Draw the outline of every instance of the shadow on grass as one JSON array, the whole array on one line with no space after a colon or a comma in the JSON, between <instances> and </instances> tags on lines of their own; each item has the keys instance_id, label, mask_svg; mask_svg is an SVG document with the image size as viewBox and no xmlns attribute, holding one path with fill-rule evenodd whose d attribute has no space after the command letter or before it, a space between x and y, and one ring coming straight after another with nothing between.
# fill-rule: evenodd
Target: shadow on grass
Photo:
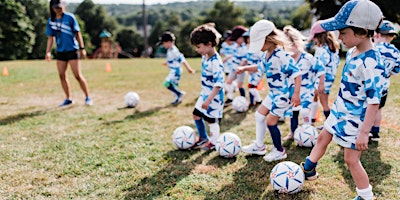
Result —
<instances>
[{"instance_id":1,"label":"shadow on grass","mask_svg":"<svg viewBox=\"0 0 400 200\"><path fill-rule=\"evenodd\" d=\"M221 129L221 133L225 132L225 131L229 130L233 127L240 125L241 122L246 118L247 112L243 112L241 113L237 112L230 107L224 109L223 119L221 121L220 125Z\"/></svg>"},{"instance_id":2,"label":"shadow on grass","mask_svg":"<svg viewBox=\"0 0 400 200\"><path fill-rule=\"evenodd\" d=\"M54 107L56 108L52 108L41 110L33 111L29 112L19 113L14 115L8 116L4 118L0 119L0 126L12 124L23 120L27 118L30 118L47 114L48 112L53 111L59 108L60 107ZM70 109L68 108L63 108L66 109Z\"/></svg>"},{"instance_id":3,"label":"shadow on grass","mask_svg":"<svg viewBox=\"0 0 400 200\"><path fill-rule=\"evenodd\" d=\"M148 110L143 111L135 110L132 115L127 115L123 120L119 120L107 121L103 122L104 125L110 125L114 124L123 123L125 119L126 120L134 120L144 118L156 114L163 109L171 107L174 107L171 105L167 105L165 106L159 106L152 108ZM133 108L129 108L123 107L125 108L118 108L118 110L131 109L135 109Z\"/></svg>"},{"instance_id":4,"label":"shadow on grass","mask_svg":"<svg viewBox=\"0 0 400 200\"><path fill-rule=\"evenodd\" d=\"M169 163L161 170L149 177L143 178L138 184L131 187L123 192L126 192L125 199L154 199L162 195L167 191L172 188L181 180L190 174L197 164L201 163L206 156L208 156L211 151L204 152L196 158L192 160L187 160L197 151L193 150L188 151L182 150L173 150L175 151L170 151L163 155L163 160Z\"/></svg>"},{"instance_id":5,"label":"shadow on grass","mask_svg":"<svg viewBox=\"0 0 400 200\"><path fill-rule=\"evenodd\" d=\"M392 166L383 162L382 161L380 152L378 148L378 142L369 142L369 148L367 151L363 151L361 155L361 161L363 166L367 173L370 180L370 183L373 187L373 193L374 191L375 196L382 196L384 191L380 190L378 187L374 187L375 186L379 185L390 175ZM352 191L356 187L353 180L351 175L344 160L344 153L343 147L333 160L339 163L339 167L340 167L342 171L342 175Z\"/></svg>"}]
</instances>

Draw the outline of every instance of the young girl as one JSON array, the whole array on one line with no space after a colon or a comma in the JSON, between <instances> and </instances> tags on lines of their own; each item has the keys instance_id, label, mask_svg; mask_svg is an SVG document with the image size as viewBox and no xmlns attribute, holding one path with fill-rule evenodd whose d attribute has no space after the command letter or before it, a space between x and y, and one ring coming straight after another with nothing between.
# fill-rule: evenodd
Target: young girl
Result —
<instances>
[{"instance_id":1,"label":"young girl","mask_svg":"<svg viewBox=\"0 0 400 200\"><path fill-rule=\"evenodd\" d=\"M317 91L313 102L311 108L312 121L315 122L315 116L318 106L318 97L323 108L323 113L326 118L330 115L329 99L329 95L330 91L335 79L338 66L340 62L339 53L340 44L335 38L334 32L326 32L328 31L317 33L311 36L317 46L314 54L315 58L319 60L325 68L325 76L324 87L325 87L324 91L318 90Z\"/></svg>"},{"instance_id":2,"label":"young girl","mask_svg":"<svg viewBox=\"0 0 400 200\"><path fill-rule=\"evenodd\" d=\"M291 116L292 112L292 105L297 107L300 103L300 97L301 73L298 67L294 65L294 61L289 54L283 49L286 39L284 34L280 31L276 29L274 24L267 20L260 20L253 25L250 31L250 41L249 52L265 51L265 53L260 64L258 65L258 69L266 74L270 90L267 96L257 110L255 114L256 124L256 140L251 144L242 148L242 152L253 154L264 155L266 152L264 141L267 126L271 135L274 146L269 154L264 156L264 160L269 162L283 159L287 157L285 150L282 146L281 139L281 133L277 126L278 121L280 117ZM256 71L257 66L245 66L237 68L237 73L241 73L245 71Z\"/></svg>"},{"instance_id":3,"label":"young girl","mask_svg":"<svg viewBox=\"0 0 400 200\"><path fill-rule=\"evenodd\" d=\"M370 133L371 133L370 137L372 141L379 141L380 135L379 137L380 128L382 117L382 109L385 105L387 97L390 84L390 75L400 74L400 53L398 49L394 45L389 43L399 34L394 30L394 26L392 22L384 20L374 36L375 45L381 54L382 58L385 68L385 84L383 90L378 112L376 116L376 119L371 129Z\"/></svg>"},{"instance_id":4,"label":"young girl","mask_svg":"<svg viewBox=\"0 0 400 200\"><path fill-rule=\"evenodd\" d=\"M80 66L81 67L80 57L84 58L86 57L86 53L79 25L75 17L72 13L64 12L64 6L60 0L50 0L50 17L47 22L46 31L48 38L45 58L49 63L51 59L51 52L55 37L57 46L56 51L57 67L62 87L67 98L59 106L65 106L73 104L73 101L71 97L69 83L66 77L66 71L69 63L73 73L85 95L85 104L91 106L93 102L89 95L89 91L86 80L82 74Z\"/></svg>"},{"instance_id":5,"label":"young girl","mask_svg":"<svg viewBox=\"0 0 400 200\"><path fill-rule=\"evenodd\" d=\"M166 31L160 37L160 41L167 50L166 59L168 60L163 64L169 67L169 73L164 82L164 86L169 90L175 95L175 100L171 102L172 105L176 105L180 104L185 93L178 89L179 82L182 74L181 63L185 66L189 73L193 74L196 72L190 66L183 55L175 45L175 37L173 33Z\"/></svg>"},{"instance_id":6,"label":"young girl","mask_svg":"<svg viewBox=\"0 0 400 200\"><path fill-rule=\"evenodd\" d=\"M300 92L301 105L297 107L293 108L293 115L290 122L290 132L283 140L293 139L294 134L293 134L298 125L298 117L300 112L304 124L311 124L311 104L314 98L314 90L317 79L319 83L317 87L319 92L324 92L324 85L325 73L324 68L318 60L304 50L305 48L304 36L296 29L289 25L284 27L283 31L288 38L291 43L291 47L289 50L292 54L292 58L294 59L295 63L299 68L301 72L302 76L302 82Z\"/></svg>"},{"instance_id":7,"label":"young girl","mask_svg":"<svg viewBox=\"0 0 400 200\"><path fill-rule=\"evenodd\" d=\"M371 38L382 19L382 13L377 5L370 1L366 0L353 0L346 3L333 18L317 22L311 31L314 32L340 30L339 38L346 47L350 48L347 53L345 65L342 72L342 78L338 95L332 107L331 112L324 124L324 128L319 135L318 141L312 150L310 154L301 165L305 174L306 180L315 180L318 176L316 169L317 163L325 153L329 144L332 139L337 143L344 148L344 159L356 186L357 195L356 199L373 200L372 186L370 185L368 175L360 162L361 152L368 149L369 133L379 107L384 78L384 67L380 59L380 54L374 47Z\"/></svg>"},{"instance_id":8,"label":"young girl","mask_svg":"<svg viewBox=\"0 0 400 200\"><path fill-rule=\"evenodd\" d=\"M223 113L224 95L224 67L221 58L215 48L218 43L221 36L211 24L204 24L194 29L191 34L190 37L191 44L195 46L198 53L202 55L201 87L201 91L193 112L193 116L199 136L199 140L195 144L193 148L201 148L204 150L214 149L214 145L220 134L220 128L219 123L222 118ZM204 121L208 121L209 127L210 137L208 138Z\"/></svg>"},{"instance_id":9,"label":"young girl","mask_svg":"<svg viewBox=\"0 0 400 200\"><path fill-rule=\"evenodd\" d=\"M225 42L224 40L221 45L220 54L223 59L224 69L225 74L228 75L233 68L233 55L235 54L236 50L236 43L230 40L230 37L233 31L229 30L224 33Z\"/></svg>"}]
</instances>

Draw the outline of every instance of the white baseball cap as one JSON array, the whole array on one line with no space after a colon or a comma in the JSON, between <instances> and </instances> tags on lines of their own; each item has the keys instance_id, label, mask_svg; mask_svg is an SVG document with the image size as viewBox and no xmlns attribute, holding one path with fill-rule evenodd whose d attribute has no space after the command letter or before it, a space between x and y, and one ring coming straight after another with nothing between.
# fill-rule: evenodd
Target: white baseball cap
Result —
<instances>
[{"instance_id":1,"label":"white baseball cap","mask_svg":"<svg viewBox=\"0 0 400 200\"><path fill-rule=\"evenodd\" d=\"M374 30L378 28L383 17L383 15L380 9L376 4L369 0L351 0L344 4L337 14L333 17L325 20L320 21L320 24L323 29L327 31L339 30L351 26L370 30Z\"/></svg>"},{"instance_id":2,"label":"white baseball cap","mask_svg":"<svg viewBox=\"0 0 400 200\"><path fill-rule=\"evenodd\" d=\"M251 27L250 32L250 43L248 51L252 53L256 52L261 51L262 48L265 42L265 38L275 29L275 25L271 21L267 20L259 20Z\"/></svg>"}]
</instances>

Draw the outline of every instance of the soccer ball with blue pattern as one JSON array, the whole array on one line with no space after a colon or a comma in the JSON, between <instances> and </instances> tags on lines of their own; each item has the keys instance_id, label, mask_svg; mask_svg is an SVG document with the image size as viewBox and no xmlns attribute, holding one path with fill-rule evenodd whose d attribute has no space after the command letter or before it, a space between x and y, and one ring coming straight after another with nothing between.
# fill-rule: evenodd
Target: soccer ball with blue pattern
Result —
<instances>
[{"instance_id":1,"label":"soccer ball with blue pattern","mask_svg":"<svg viewBox=\"0 0 400 200\"><path fill-rule=\"evenodd\" d=\"M282 193L293 194L301 191L304 183L305 177L304 173L299 165L293 162L289 161L283 161L274 166L275 167L271 170L270 177L270 181L272 188L280 193Z\"/></svg>"},{"instance_id":2,"label":"soccer ball with blue pattern","mask_svg":"<svg viewBox=\"0 0 400 200\"><path fill-rule=\"evenodd\" d=\"M196 134L194 130L191 127L187 126L180 126L174 130L172 137L172 142L173 140L174 145L180 149L188 149L192 147L195 144L196 140Z\"/></svg>"},{"instance_id":3,"label":"soccer ball with blue pattern","mask_svg":"<svg viewBox=\"0 0 400 200\"><path fill-rule=\"evenodd\" d=\"M316 144L318 137L319 134L315 127L311 125L305 124L303 124L296 129L294 133L294 140L297 145L303 147L312 147Z\"/></svg>"},{"instance_id":4,"label":"soccer ball with blue pattern","mask_svg":"<svg viewBox=\"0 0 400 200\"><path fill-rule=\"evenodd\" d=\"M128 92L124 97L125 103L128 108L133 108L137 106L140 100L140 99L139 95L135 92Z\"/></svg>"},{"instance_id":5,"label":"soccer ball with blue pattern","mask_svg":"<svg viewBox=\"0 0 400 200\"><path fill-rule=\"evenodd\" d=\"M234 133L230 132L225 132L227 133L223 133L217 140L215 144L215 148L219 155L226 158L231 158L236 156L241 150L241 141L239 137Z\"/></svg>"},{"instance_id":6,"label":"soccer ball with blue pattern","mask_svg":"<svg viewBox=\"0 0 400 200\"><path fill-rule=\"evenodd\" d=\"M240 112L246 112L248 110L249 104L249 103L245 97L241 96L238 96L234 98L232 102L232 107L235 111Z\"/></svg>"}]
</instances>

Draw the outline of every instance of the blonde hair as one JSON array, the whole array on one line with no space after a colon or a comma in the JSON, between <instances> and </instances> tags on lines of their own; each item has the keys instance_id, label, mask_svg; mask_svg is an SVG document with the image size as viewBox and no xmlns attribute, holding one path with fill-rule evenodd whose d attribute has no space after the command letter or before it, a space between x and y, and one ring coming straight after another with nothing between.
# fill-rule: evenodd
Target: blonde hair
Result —
<instances>
[{"instance_id":1,"label":"blonde hair","mask_svg":"<svg viewBox=\"0 0 400 200\"><path fill-rule=\"evenodd\" d=\"M281 46L285 51L290 44L289 42L288 44L288 39L284 33L280 30L279 29L275 29L267 36L266 37L266 41L270 42L276 45L277 46Z\"/></svg>"},{"instance_id":2,"label":"blonde hair","mask_svg":"<svg viewBox=\"0 0 400 200\"><path fill-rule=\"evenodd\" d=\"M290 25L288 25L283 28L283 31L287 37L289 42L291 46L296 45L298 50L303 51L305 48L305 44L304 40L307 39L301 34L302 33Z\"/></svg>"},{"instance_id":3,"label":"blonde hair","mask_svg":"<svg viewBox=\"0 0 400 200\"><path fill-rule=\"evenodd\" d=\"M327 32L324 32L316 34L315 33L314 39L315 37L317 41L317 45L322 45L327 44L330 50L330 51L334 53L338 51L340 47L340 44L336 38L335 34L331 31Z\"/></svg>"}]
</instances>

